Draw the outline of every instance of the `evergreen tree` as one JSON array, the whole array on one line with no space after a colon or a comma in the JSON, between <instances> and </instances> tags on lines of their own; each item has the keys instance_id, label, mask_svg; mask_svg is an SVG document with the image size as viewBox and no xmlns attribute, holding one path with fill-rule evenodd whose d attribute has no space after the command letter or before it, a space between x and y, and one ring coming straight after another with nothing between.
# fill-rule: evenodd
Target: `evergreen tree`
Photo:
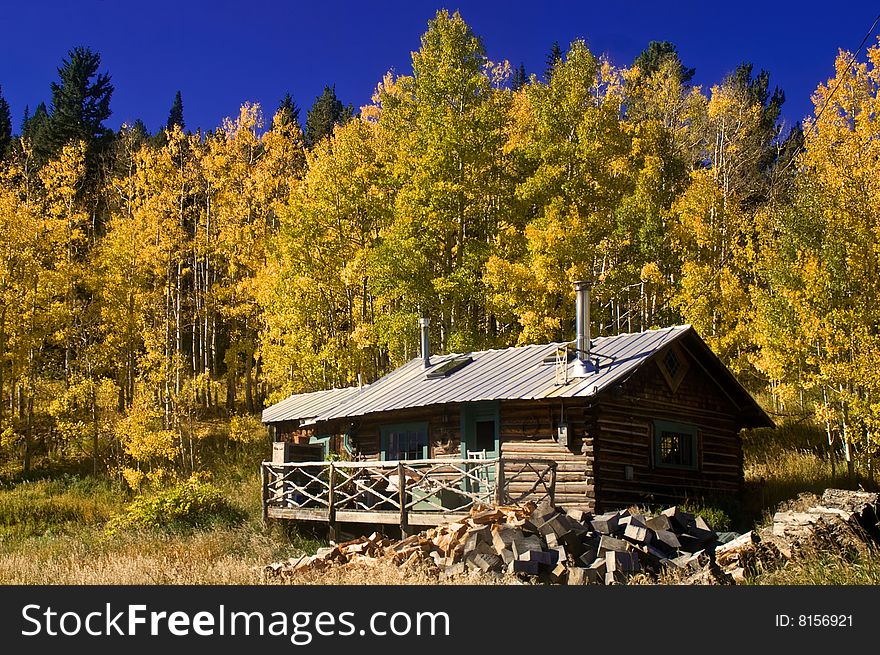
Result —
<instances>
[{"instance_id":1,"label":"evergreen tree","mask_svg":"<svg viewBox=\"0 0 880 655\"><path fill-rule=\"evenodd\" d=\"M0 87L0 159L3 158L11 142L12 134L12 125L9 106L7 102L2 96L2 87Z\"/></svg>"},{"instance_id":2,"label":"evergreen tree","mask_svg":"<svg viewBox=\"0 0 880 655\"><path fill-rule=\"evenodd\" d=\"M281 116L282 124L287 124L291 122L296 123L299 127L299 121L300 109L293 100L290 94L287 92L276 111L276 114L280 112Z\"/></svg>"},{"instance_id":3,"label":"evergreen tree","mask_svg":"<svg viewBox=\"0 0 880 655\"><path fill-rule=\"evenodd\" d=\"M558 41L554 41L550 51L547 56L546 61L545 79L549 81L556 67L563 58L563 52Z\"/></svg>"},{"instance_id":4,"label":"evergreen tree","mask_svg":"<svg viewBox=\"0 0 880 655\"><path fill-rule=\"evenodd\" d=\"M334 126L345 123L352 118L354 111L351 105L344 106L341 101L337 98L334 87L325 86L321 95L317 97L312 107L307 114L305 137L307 146L312 147L321 140L332 133Z\"/></svg>"},{"instance_id":5,"label":"evergreen tree","mask_svg":"<svg viewBox=\"0 0 880 655\"><path fill-rule=\"evenodd\" d=\"M33 115L29 115L28 109L26 109L22 124L22 137L29 141L33 149L35 157L39 162L44 162L49 158L50 152L48 146L48 136L50 119L47 108L44 102L41 102L34 111Z\"/></svg>"},{"instance_id":6,"label":"evergreen tree","mask_svg":"<svg viewBox=\"0 0 880 655\"><path fill-rule=\"evenodd\" d=\"M668 41L651 41L645 50L640 53L634 61L633 66L639 68L645 78L649 77L660 70L662 63L667 59L671 59L676 62L679 70L679 79L682 84L688 84L692 79L695 73L695 68L685 67L681 62L676 46Z\"/></svg>"},{"instance_id":7,"label":"evergreen tree","mask_svg":"<svg viewBox=\"0 0 880 655\"><path fill-rule=\"evenodd\" d=\"M57 154L63 146L73 141L82 140L92 147L99 138L107 136L109 132L102 123L111 115L110 100L114 89L110 82L110 74L97 72L101 62L100 55L87 47L76 47L68 52L68 56L58 70L59 82L53 82L51 86L53 97L49 124L47 149L50 154Z\"/></svg>"},{"instance_id":8,"label":"evergreen tree","mask_svg":"<svg viewBox=\"0 0 880 655\"><path fill-rule=\"evenodd\" d=\"M770 143L778 136L780 128L778 122L781 115L781 108L785 101L785 93L776 86L771 96L769 89L769 72L762 70L757 75L753 77L753 65L749 63L741 63L731 77L731 83L746 94L751 103L761 108L761 116L760 123L766 139Z\"/></svg>"},{"instance_id":9,"label":"evergreen tree","mask_svg":"<svg viewBox=\"0 0 880 655\"><path fill-rule=\"evenodd\" d=\"M512 78L511 85L512 91L517 91L526 84L528 80L524 65L523 63L520 63L519 67L515 69Z\"/></svg>"},{"instance_id":10,"label":"evergreen tree","mask_svg":"<svg viewBox=\"0 0 880 655\"><path fill-rule=\"evenodd\" d=\"M148 130L145 124L142 119L138 118L134 122L131 127L131 131L139 136L139 138L143 140L147 139L150 135Z\"/></svg>"},{"instance_id":11,"label":"evergreen tree","mask_svg":"<svg viewBox=\"0 0 880 655\"><path fill-rule=\"evenodd\" d=\"M177 91L166 122L166 129L170 131L176 126L180 126L181 130L185 128L182 98L180 90Z\"/></svg>"},{"instance_id":12,"label":"evergreen tree","mask_svg":"<svg viewBox=\"0 0 880 655\"><path fill-rule=\"evenodd\" d=\"M802 124L798 121L789 131L785 138L781 141L776 162L776 166L785 169L790 169L791 160L800 152L803 147L805 142L805 138ZM790 174L793 174L793 169Z\"/></svg>"}]
</instances>

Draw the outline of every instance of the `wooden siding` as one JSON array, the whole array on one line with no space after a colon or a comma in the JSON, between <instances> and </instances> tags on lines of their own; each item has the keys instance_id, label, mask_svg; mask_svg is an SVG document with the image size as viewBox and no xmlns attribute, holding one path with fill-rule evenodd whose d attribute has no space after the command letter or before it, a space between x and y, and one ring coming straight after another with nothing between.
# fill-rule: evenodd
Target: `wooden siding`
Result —
<instances>
[{"instance_id":1,"label":"wooden siding","mask_svg":"<svg viewBox=\"0 0 880 655\"><path fill-rule=\"evenodd\" d=\"M584 438L591 420L587 402L581 399L567 399L551 401L510 401L501 403L500 430L501 452L502 458L516 458L529 457L554 460L558 462L555 497L556 503L567 508L576 508L591 511L594 506L592 479L588 474L592 464L591 440ZM563 418L569 429L569 443L567 447L560 444L557 439L557 427Z\"/></svg>"},{"instance_id":2,"label":"wooden siding","mask_svg":"<svg viewBox=\"0 0 880 655\"><path fill-rule=\"evenodd\" d=\"M448 457L460 457L460 409L453 405L442 405L385 412L352 420L352 439L359 453L367 460L378 460L381 456L381 428L386 425L419 422L427 422L429 443L428 459Z\"/></svg>"},{"instance_id":3,"label":"wooden siding","mask_svg":"<svg viewBox=\"0 0 880 655\"><path fill-rule=\"evenodd\" d=\"M588 420L586 412L588 405L583 399L567 399L563 401L513 401L500 403L499 436L502 458L519 458L548 459L559 462L556 481L556 502L568 508L592 509L594 504L592 492L592 479L587 473L592 464L591 439L584 440ZM428 456L432 458L461 457L461 406L447 405L394 411L369 416L353 421L352 439L364 459L379 459L381 426L390 424L416 422L427 422L430 446ZM571 437L570 447L561 446L556 439L556 429L560 419L560 409L563 405ZM522 475L510 488L513 493L527 490L537 476ZM332 429L342 429L340 424Z\"/></svg>"},{"instance_id":4,"label":"wooden siding","mask_svg":"<svg viewBox=\"0 0 880 655\"><path fill-rule=\"evenodd\" d=\"M546 458L557 462L556 502L564 507L600 511L633 505L662 505L689 499L707 499L741 492L743 484L742 444L738 432L738 410L721 389L691 357L679 350L679 355L687 359L686 371L673 391L659 363L662 352L618 386L594 398L500 401L499 438L502 458ZM363 459L379 460L381 426L390 424L428 422L429 458L461 458L461 404L450 404L390 411L344 421L335 421L312 428L316 434L341 434L350 430L353 444ZM694 425L697 429L697 470L657 467L653 461L653 428L656 420ZM568 425L569 442L566 447L557 442L557 428L561 421ZM627 467L632 467L632 480L626 480ZM333 446L341 448L341 439L336 438ZM525 478L516 484L527 486Z\"/></svg>"},{"instance_id":5,"label":"wooden siding","mask_svg":"<svg viewBox=\"0 0 880 655\"><path fill-rule=\"evenodd\" d=\"M657 362L662 354L618 388L603 395L597 405L594 442L595 484L599 510L618 508L633 504L665 504L690 498L697 500L739 493L743 486L742 445L738 432L735 406L695 362L691 362L676 392L672 391ZM655 419L697 426L697 471L654 466L653 433ZM632 480L626 480L626 466L632 467Z\"/></svg>"}]
</instances>

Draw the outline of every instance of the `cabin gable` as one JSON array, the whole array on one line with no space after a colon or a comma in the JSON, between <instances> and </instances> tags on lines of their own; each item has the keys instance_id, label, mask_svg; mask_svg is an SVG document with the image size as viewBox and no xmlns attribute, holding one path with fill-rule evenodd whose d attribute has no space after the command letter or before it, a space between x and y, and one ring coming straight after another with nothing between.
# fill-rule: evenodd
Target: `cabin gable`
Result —
<instances>
[{"instance_id":1,"label":"cabin gable","mask_svg":"<svg viewBox=\"0 0 880 655\"><path fill-rule=\"evenodd\" d=\"M660 504L679 501L686 498L699 499L740 492L743 485L742 452L738 408L731 397L693 356L689 349L678 347L674 351L681 367L674 377L662 365L664 355L673 349L657 353L658 364L643 367L627 380L599 397L595 410L596 422L594 440L594 473L598 503L601 508L621 507L631 504Z\"/></svg>"}]
</instances>

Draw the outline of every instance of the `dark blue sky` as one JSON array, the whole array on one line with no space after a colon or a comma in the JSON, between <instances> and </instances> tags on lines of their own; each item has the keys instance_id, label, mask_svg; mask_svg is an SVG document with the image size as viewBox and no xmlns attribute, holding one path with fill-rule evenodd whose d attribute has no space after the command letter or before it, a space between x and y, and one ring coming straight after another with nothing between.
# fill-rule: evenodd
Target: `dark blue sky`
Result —
<instances>
[{"instance_id":1,"label":"dark blue sky","mask_svg":"<svg viewBox=\"0 0 880 655\"><path fill-rule=\"evenodd\" d=\"M182 90L187 127L214 127L246 100L260 102L269 114L288 90L304 113L325 84L335 84L340 99L358 106L366 103L385 71L410 72L410 51L417 49L427 21L441 7L459 10L485 44L492 60L508 59L514 67L522 61L530 73L543 71L546 54L555 39L565 46L574 38L584 38L594 52L607 53L616 64L629 64L651 39L675 42L686 65L697 68L695 83L711 86L743 60L770 71L772 84L780 85L788 97L783 114L790 123L812 112L810 96L817 84L831 76L837 48L855 49L878 13L878 4L858 1L843 5L803 2L523 2L519 1L387 2L310 1L306 3L226 0L135 3L97 0L55 1L8 2L0 15L0 86L11 107L16 132L26 104L51 101L49 83L57 78L56 69L70 47L85 44L100 52L114 85L112 128L141 117L152 132L164 123L176 89Z\"/></svg>"}]
</instances>

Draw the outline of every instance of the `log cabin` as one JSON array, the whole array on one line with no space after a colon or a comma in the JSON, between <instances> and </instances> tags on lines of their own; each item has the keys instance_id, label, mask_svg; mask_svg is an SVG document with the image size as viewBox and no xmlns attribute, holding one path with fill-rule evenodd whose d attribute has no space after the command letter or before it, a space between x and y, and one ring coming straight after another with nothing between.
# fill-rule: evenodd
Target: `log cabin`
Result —
<instances>
[{"instance_id":1,"label":"log cabin","mask_svg":"<svg viewBox=\"0 0 880 655\"><path fill-rule=\"evenodd\" d=\"M264 498L268 517L334 519L332 477L351 483L354 469L322 471L318 460L352 461L361 476L366 466L386 482L374 503L359 509L385 508L368 514L371 520L409 524L418 510L463 510L481 498L508 502L547 493L557 505L597 512L636 505L655 505L738 494L744 486L741 429L773 426L771 419L689 324L591 339L587 284L577 283L576 341L443 355L431 354L427 319L421 319L421 355L369 385L294 395L264 410L262 419L281 448L274 465L295 459L290 448L306 448L312 470L297 468L300 482L282 490L285 472L264 462ZM461 491L452 501L437 494L403 495L403 490L427 473L447 479L439 484L442 492ZM470 494L482 478L487 484L488 496ZM341 491L335 495L350 501L354 494ZM440 515L422 524L440 521Z\"/></svg>"}]
</instances>

